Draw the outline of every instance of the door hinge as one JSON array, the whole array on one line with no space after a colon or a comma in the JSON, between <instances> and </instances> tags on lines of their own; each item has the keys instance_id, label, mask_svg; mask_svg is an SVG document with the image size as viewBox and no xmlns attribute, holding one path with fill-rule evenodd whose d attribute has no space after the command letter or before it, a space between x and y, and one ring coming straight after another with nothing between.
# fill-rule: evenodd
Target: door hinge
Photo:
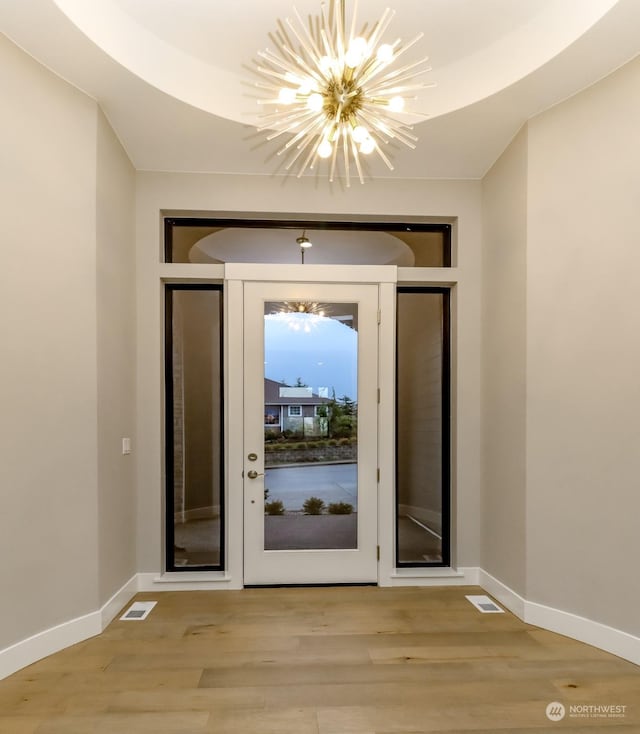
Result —
<instances>
[{"instance_id":1,"label":"door hinge","mask_svg":"<svg viewBox=\"0 0 640 734\"><path fill-rule=\"evenodd\" d=\"M381 392L380 388L377 388L377 403L380 404L381 400Z\"/></svg>"},{"instance_id":2,"label":"door hinge","mask_svg":"<svg viewBox=\"0 0 640 734\"><path fill-rule=\"evenodd\" d=\"M376 471L377 479L378 484L380 481L380 470L381 469L377 468L377 473Z\"/></svg>"},{"instance_id":3,"label":"door hinge","mask_svg":"<svg viewBox=\"0 0 640 734\"><path fill-rule=\"evenodd\" d=\"M381 312L380 308L377 312L377 323L380 324L381 324Z\"/></svg>"},{"instance_id":4,"label":"door hinge","mask_svg":"<svg viewBox=\"0 0 640 734\"><path fill-rule=\"evenodd\" d=\"M377 549L377 561L381 560L380 559L380 547L378 544Z\"/></svg>"}]
</instances>

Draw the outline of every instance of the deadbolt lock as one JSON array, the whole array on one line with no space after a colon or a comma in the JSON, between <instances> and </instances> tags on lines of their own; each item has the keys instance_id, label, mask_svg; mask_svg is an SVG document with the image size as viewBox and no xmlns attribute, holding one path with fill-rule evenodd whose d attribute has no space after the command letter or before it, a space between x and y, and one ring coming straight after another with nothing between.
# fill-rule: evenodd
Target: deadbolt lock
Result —
<instances>
[{"instance_id":1,"label":"deadbolt lock","mask_svg":"<svg viewBox=\"0 0 640 734\"><path fill-rule=\"evenodd\" d=\"M257 454L255 453L249 453L247 457L249 461L255 462L258 458Z\"/></svg>"}]
</instances>

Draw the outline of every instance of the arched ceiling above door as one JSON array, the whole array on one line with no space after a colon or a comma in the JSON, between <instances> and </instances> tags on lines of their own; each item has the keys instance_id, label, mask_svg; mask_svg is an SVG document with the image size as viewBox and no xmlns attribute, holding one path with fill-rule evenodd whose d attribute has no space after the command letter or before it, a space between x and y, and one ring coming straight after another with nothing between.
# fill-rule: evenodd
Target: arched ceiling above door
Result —
<instances>
[{"instance_id":1,"label":"arched ceiling above door","mask_svg":"<svg viewBox=\"0 0 640 734\"><path fill-rule=\"evenodd\" d=\"M299 263L301 259L300 247L296 240L302 234L302 230L284 229L225 228L204 237L195 243L189 253L189 260L195 263L222 262L287 263ZM305 264L392 264L409 267L415 264L415 256L411 248L399 238L386 232L364 231L336 231L315 230L306 233L313 245L305 251Z\"/></svg>"}]
</instances>

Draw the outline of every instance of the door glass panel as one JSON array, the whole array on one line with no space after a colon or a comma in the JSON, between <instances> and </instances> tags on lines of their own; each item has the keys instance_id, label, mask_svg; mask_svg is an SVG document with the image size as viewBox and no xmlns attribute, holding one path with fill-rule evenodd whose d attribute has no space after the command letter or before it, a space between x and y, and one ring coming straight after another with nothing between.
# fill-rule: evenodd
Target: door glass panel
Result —
<instances>
[{"instance_id":1,"label":"door glass panel","mask_svg":"<svg viewBox=\"0 0 640 734\"><path fill-rule=\"evenodd\" d=\"M167 310L166 374L167 448L167 570L208 570L223 568L223 536L222 399L222 353L221 348L222 326L222 289L218 286L177 286L167 286L166 296Z\"/></svg>"},{"instance_id":2,"label":"door glass panel","mask_svg":"<svg viewBox=\"0 0 640 734\"><path fill-rule=\"evenodd\" d=\"M264 428L265 483L264 550L354 549L358 547L357 520L358 500L357 444L358 426L358 305L354 303L281 302L265 302L264 317Z\"/></svg>"},{"instance_id":3,"label":"door glass panel","mask_svg":"<svg viewBox=\"0 0 640 734\"><path fill-rule=\"evenodd\" d=\"M448 290L406 287L398 289L397 304L397 566L446 565L449 559L449 346Z\"/></svg>"}]
</instances>

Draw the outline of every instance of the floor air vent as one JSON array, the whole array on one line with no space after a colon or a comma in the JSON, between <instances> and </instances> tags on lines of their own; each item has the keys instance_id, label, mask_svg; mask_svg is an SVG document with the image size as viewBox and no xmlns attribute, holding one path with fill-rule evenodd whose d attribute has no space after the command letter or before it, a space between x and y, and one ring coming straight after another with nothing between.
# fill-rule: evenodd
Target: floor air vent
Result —
<instances>
[{"instance_id":1,"label":"floor air vent","mask_svg":"<svg viewBox=\"0 0 640 734\"><path fill-rule=\"evenodd\" d=\"M120 618L120 620L131 621L141 621L145 619L157 603L156 601L142 601L140 602L134 602Z\"/></svg>"},{"instance_id":2,"label":"floor air vent","mask_svg":"<svg viewBox=\"0 0 640 734\"><path fill-rule=\"evenodd\" d=\"M504 610L499 607L492 599L485 595L467 595L466 597L481 613L504 613Z\"/></svg>"}]
</instances>

